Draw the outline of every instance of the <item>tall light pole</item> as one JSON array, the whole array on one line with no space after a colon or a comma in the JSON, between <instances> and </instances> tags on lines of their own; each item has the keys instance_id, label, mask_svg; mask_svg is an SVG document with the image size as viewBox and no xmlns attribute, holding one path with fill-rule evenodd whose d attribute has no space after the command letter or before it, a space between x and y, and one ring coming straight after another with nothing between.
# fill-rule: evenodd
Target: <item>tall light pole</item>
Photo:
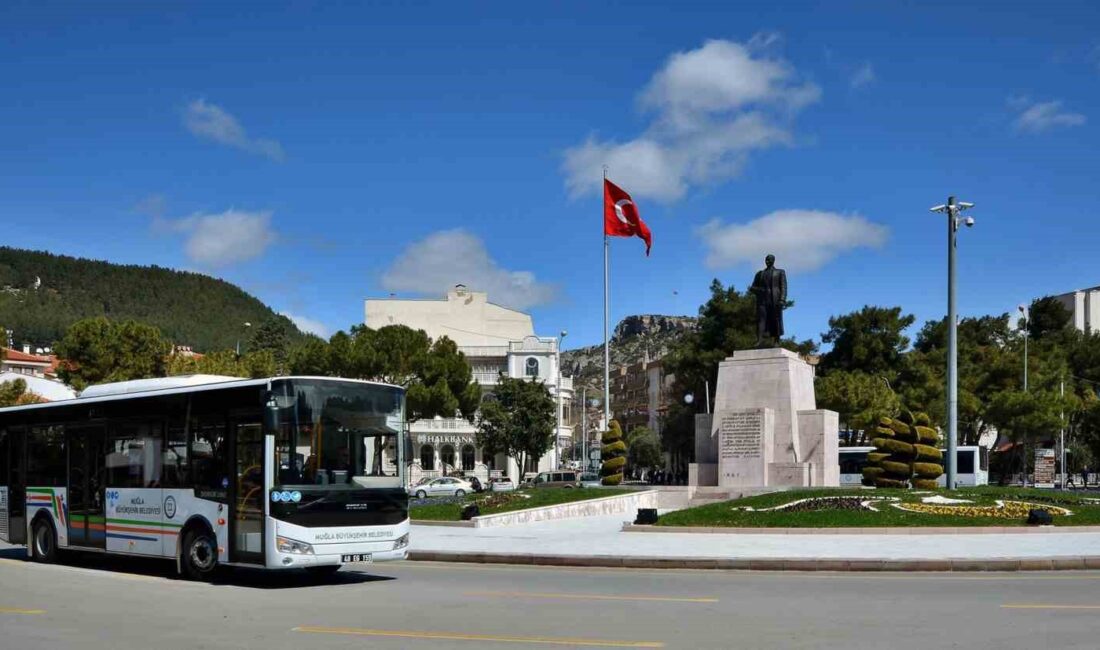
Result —
<instances>
[{"instance_id":1,"label":"tall light pole","mask_svg":"<svg viewBox=\"0 0 1100 650\"><path fill-rule=\"evenodd\" d=\"M583 460L582 471L587 471L589 463L587 448L587 409L588 405L586 399L586 392L587 386L582 386L582 401L581 399L582 408L581 437L581 455ZM576 449L576 436L574 436L573 445Z\"/></svg>"},{"instance_id":2,"label":"tall light pole","mask_svg":"<svg viewBox=\"0 0 1100 650\"><path fill-rule=\"evenodd\" d=\"M948 449L946 487L952 490L956 488L957 461L958 390L957 367L957 321L956 298L956 261L957 233L960 223L972 228L974 221L973 217L960 218L961 212L973 207L973 203L965 202L956 202L955 196L949 196L946 204L931 207L931 211L947 214L948 250L948 312L947 316L948 334L947 387Z\"/></svg>"},{"instance_id":3,"label":"tall light pole","mask_svg":"<svg viewBox=\"0 0 1100 650\"><path fill-rule=\"evenodd\" d=\"M562 372L560 359L561 347L563 341L568 334L566 330L561 330L556 352L557 378L556 392L557 404L557 428L555 434L555 455L557 468L562 468L561 451L561 434L563 409L562 390L561 386L562 378Z\"/></svg>"},{"instance_id":4,"label":"tall light pole","mask_svg":"<svg viewBox=\"0 0 1100 650\"><path fill-rule=\"evenodd\" d=\"M1024 392L1028 392L1028 346L1030 322L1030 318L1029 307L1022 304L1017 307L1022 315L1022 319L1024 324L1024 341L1023 372L1023 386Z\"/></svg>"}]
</instances>

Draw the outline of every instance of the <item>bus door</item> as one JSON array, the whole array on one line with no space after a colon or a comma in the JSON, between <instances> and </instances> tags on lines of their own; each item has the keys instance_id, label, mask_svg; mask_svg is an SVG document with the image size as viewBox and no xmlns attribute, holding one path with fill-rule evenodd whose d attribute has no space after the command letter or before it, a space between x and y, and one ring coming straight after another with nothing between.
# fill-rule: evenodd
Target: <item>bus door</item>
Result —
<instances>
[{"instance_id":1,"label":"bus door","mask_svg":"<svg viewBox=\"0 0 1100 650\"><path fill-rule=\"evenodd\" d=\"M254 419L231 421L232 437L233 489L230 494L230 544L229 553L232 562L264 563L264 507L267 496L264 486L265 467L264 462L264 440L262 423Z\"/></svg>"},{"instance_id":2,"label":"bus door","mask_svg":"<svg viewBox=\"0 0 1100 650\"><path fill-rule=\"evenodd\" d=\"M106 438L103 426L68 427L66 431L66 447L68 451L68 541L70 545L98 548L105 548L106 541L105 513L104 508L106 471L105 466Z\"/></svg>"},{"instance_id":3,"label":"bus door","mask_svg":"<svg viewBox=\"0 0 1100 650\"><path fill-rule=\"evenodd\" d=\"M0 540L14 544L22 544L26 542L25 497L24 452L24 432L20 429L0 430Z\"/></svg>"}]
</instances>

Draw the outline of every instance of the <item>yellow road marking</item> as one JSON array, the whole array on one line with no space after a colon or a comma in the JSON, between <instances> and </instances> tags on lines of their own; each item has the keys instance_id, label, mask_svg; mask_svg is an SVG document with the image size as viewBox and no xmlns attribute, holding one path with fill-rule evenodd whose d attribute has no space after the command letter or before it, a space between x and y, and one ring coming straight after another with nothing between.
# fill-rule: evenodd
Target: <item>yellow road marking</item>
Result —
<instances>
[{"instance_id":1,"label":"yellow road marking","mask_svg":"<svg viewBox=\"0 0 1100 650\"><path fill-rule=\"evenodd\" d=\"M1100 610L1100 605L1083 605L1061 604L1004 604L1000 608L1011 609L1054 609L1077 610Z\"/></svg>"},{"instance_id":2,"label":"yellow road marking","mask_svg":"<svg viewBox=\"0 0 1100 650\"><path fill-rule=\"evenodd\" d=\"M387 630L353 628L307 626L293 627L294 632L359 636L394 637L433 640L456 640L553 645L602 647L643 648L663 648L665 643L648 641L632 641L554 637L499 635L475 634L444 632Z\"/></svg>"},{"instance_id":3,"label":"yellow road marking","mask_svg":"<svg viewBox=\"0 0 1100 650\"><path fill-rule=\"evenodd\" d=\"M551 593L528 592L486 591L471 591L464 594L470 596L523 598L562 599L593 600L622 601L678 602L695 603L716 603L719 599L711 597L671 597L649 596L620 596L616 595Z\"/></svg>"},{"instance_id":4,"label":"yellow road marking","mask_svg":"<svg viewBox=\"0 0 1100 650\"><path fill-rule=\"evenodd\" d=\"M47 611L40 609L28 609L16 608L0 607L0 614L17 614L32 615L45 614Z\"/></svg>"}]
</instances>

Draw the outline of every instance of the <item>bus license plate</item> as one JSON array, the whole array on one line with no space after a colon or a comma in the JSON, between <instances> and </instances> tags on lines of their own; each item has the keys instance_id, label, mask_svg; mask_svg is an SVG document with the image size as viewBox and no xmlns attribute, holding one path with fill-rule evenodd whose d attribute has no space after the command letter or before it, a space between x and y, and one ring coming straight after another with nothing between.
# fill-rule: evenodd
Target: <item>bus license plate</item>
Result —
<instances>
[{"instance_id":1,"label":"bus license plate","mask_svg":"<svg viewBox=\"0 0 1100 650\"><path fill-rule=\"evenodd\" d=\"M347 554L341 556L341 563L364 563L371 564L373 561L372 554L368 553L362 554Z\"/></svg>"}]
</instances>

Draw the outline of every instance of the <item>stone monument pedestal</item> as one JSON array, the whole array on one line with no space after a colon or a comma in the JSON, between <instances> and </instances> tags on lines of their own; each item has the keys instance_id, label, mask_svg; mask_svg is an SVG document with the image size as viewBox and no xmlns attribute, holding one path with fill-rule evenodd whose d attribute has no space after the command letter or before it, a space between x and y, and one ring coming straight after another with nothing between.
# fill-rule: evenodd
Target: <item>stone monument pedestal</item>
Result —
<instances>
[{"instance_id":1,"label":"stone monument pedestal","mask_svg":"<svg viewBox=\"0 0 1100 650\"><path fill-rule=\"evenodd\" d=\"M794 486L839 486L838 445L838 417L835 412L816 409L812 368L795 353L782 349L738 351L719 365L714 414L696 416L696 462L689 469L689 484L697 486L742 487Z\"/></svg>"}]
</instances>

